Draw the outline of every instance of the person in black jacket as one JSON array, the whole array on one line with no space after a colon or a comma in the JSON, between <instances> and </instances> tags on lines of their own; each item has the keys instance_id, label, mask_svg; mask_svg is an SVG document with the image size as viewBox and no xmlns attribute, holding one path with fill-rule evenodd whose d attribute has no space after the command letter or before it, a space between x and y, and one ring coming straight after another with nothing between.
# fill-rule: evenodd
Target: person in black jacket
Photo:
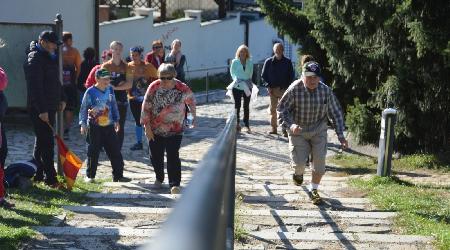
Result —
<instances>
[{"instance_id":1,"label":"person in black jacket","mask_svg":"<svg viewBox=\"0 0 450 250\"><path fill-rule=\"evenodd\" d=\"M270 57L265 60L264 65L262 71L262 78L266 84L269 93L270 99L270 110L271 120L270 120L272 129L269 132L269 134L277 134L277 116L276 109L279 101L288 87L293 82L295 75L291 60L284 56L284 46L280 43L275 43L273 47L274 56ZM287 133L283 128L283 135L287 138Z\"/></svg>"},{"instance_id":2,"label":"person in black jacket","mask_svg":"<svg viewBox=\"0 0 450 250\"><path fill-rule=\"evenodd\" d=\"M50 126L54 127L55 121L56 111L63 111L65 107L65 99L58 73L58 57L56 53L57 46L61 44L56 34L52 31L42 31L39 37L39 41L31 41L28 53L28 58L24 65L24 69L27 86L28 98L27 96L29 114L34 128L35 136L35 142L33 155L36 160L42 163L38 169L35 177L35 181L42 181L45 173L45 181L47 185L53 188L61 189L62 185L57 180L54 165L54 145L53 132Z\"/></svg>"}]
</instances>

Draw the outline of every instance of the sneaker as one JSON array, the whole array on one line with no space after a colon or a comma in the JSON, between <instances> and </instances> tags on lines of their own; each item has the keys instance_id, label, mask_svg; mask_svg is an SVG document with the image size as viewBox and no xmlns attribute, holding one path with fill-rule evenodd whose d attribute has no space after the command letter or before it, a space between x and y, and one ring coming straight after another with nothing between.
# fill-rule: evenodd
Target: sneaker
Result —
<instances>
[{"instance_id":1,"label":"sneaker","mask_svg":"<svg viewBox=\"0 0 450 250\"><path fill-rule=\"evenodd\" d=\"M66 190L66 186L65 188L64 184L60 183L61 182L57 182L53 184L47 184L50 188L60 190Z\"/></svg>"},{"instance_id":2,"label":"sneaker","mask_svg":"<svg viewBox=\"0 0 450 250\"><path fill-rule=\"evenodd\" d=\"M44 180L44 176L39 174L40 175L35 175L33 179L33 181L37 183L45 181Z\"/></svg>"},{"instance_id":3,"label":"sneaker","mask_svg":"<svg viewBox=\"0 0 450 250\"><path fill-rule=\"evenodd\" d=\"M250 133L252 132L250 128L251 127L246 126L245 128L245 132Z\"/></svg>"},{"instance_id":4,"label":"sneaker","mask_svg":"<svg viewBox=\"0 0 450 250\"><path fill-rule=\"evenodd\" d=\"M9 202L2 198L0 201L0 207L4 208L5 209L9 209L15 207L15 204Z\"/></svg>"},{"instance_id":5,"label":"sneaker","mask_svg":"<svg viewBox=\"0 0 450 250\"><path fill-rule=\"evenodd\" d=\"M91 178L87 176L85 176L84 181L87 183L93 183L95 179L93 178Z\"/></svg>"},{"instance_id":6,"label":"sneaker","mask_svg":"<svg viewBox=\"0 0 450 250\"><path fill-rule=\"evenodd\" d=\"M154 187L154 188L158 189L162 188L162 182L158 180L155 180L154 185L153 183Z\"/></svg>"},{"instance_id":7,"label":"sneaker","mask_svg":"<svg viewBox=\"0 0 450 250\"><path fill-rule=\"evenodd\" d=\"M272 130L268 132L268 134L277 135L277 131L276 130Z\"/></svg>"},{"instance_id":8,"label":"sneaker","mask_svg":"<svg viewBox=\"0 0 450 250\"><path fill-rule=\"evenodd\" d=\"M288 136L288 135L287 131L283 129L283 131L282 129L283 136L287 138Z\"/></svg>"},{"instance_id":9,"label":"sneaker","mask_svg":"<svg viewBox=\"0 0 450 250\"><path fill-rule=\"evenodd\" d=\"M170 191L171 191L171 194L180 194L180 190L179 186L173 186Z\"/></svg>"},{"instance_id":10,"label":"sneaker","mask_svg":"<svg viewBox=\"0 0 450 250\"><path fill-rule=\"evenodd\" d=\"M303 175L299 175L293 174L293 181L295 185L300 186L302 185L303 181Z\"/></svg>"},{"instance_id":11,"label":"sneaker","mask_svg":"<svg viewBox=\"0 0 450 250\"><path fill-rule=\"evenodd\" d=\"M122 176L122 177L116 179L116 178L112 181L114 182L130 182L131 180L131 178L125 177Z\"/></svg>"},{"instance_id":12,"label":"sneaker","mask_svg":"<svg viewBox=\"0 0 450 250\"><path fill-rule=\"evenodd\" d=\"M129 149L133 151L139 150L142 150L143 148L143 146L142 142L139 142L135 144Z\"/></svg>"},{"instance_id":13,"label":"sneaker","mask_svg":"<svg viewBox=\"0 0 450 250\"><path fill-rule=\"evenodd\" d=\"M313 189L313 190L308 193L310 194L308 194L311 200L314 205L318 205L322 203L322 200L319 194L317 189Z\"/></svg>"}]
</instances>

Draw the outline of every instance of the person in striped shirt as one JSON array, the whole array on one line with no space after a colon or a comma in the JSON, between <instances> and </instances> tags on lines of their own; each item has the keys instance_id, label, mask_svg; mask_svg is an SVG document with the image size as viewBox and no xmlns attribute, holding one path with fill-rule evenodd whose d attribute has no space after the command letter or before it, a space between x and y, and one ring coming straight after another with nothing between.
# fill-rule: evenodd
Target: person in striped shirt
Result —
<instances>
[{"instance_id":1,"label":"person in striped shirt","mask_svg":"<svg viewBox=\"0 0 450 250\"><path fill-rule=\"evenodd\" d=\"M321 74L320 65L316 62L312 61L304 64L302 70L302 78L293 82L283 95L277 107L278 119L280 125L288 131L289 137L289 146L292 165L295 169L293 176L294 184L300 186L303 182L303 176L305 168L305 161L311 151L313 158L313 163L311 167L312 173L312 178L308 194L315 205L320 204L322 201L317 191L322 177L325 173L325 159L327 151L327 117L334 123L336 133L343 149L348 148L348 143L343 134L344 128L344 120L340 105L337 99L330 88L319 80Z\"/></svg>"}]
</instances>

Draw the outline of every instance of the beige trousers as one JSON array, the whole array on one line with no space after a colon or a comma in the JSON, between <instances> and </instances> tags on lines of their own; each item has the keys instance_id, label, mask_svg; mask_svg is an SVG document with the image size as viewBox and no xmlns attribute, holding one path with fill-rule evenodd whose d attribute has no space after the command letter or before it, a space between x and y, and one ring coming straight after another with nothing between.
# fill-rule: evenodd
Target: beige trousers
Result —
<instances>
[{"instance_id":1,"label":"beige trousers","mask_svg":"<svg viewBox=\"0 0 450 250\"><path fill-rule=\"evenodd\" d=\"M269 88L272 93L271 95L270 93L270 105L269 107L271 119L270 121L272 129L272 131L276 132L277 130L278 125L277 122L277 114L276 109L279 101L283 95L286 89L281 89L280 87L277 87L273 88Z\"/></svg>"}]
</instances>

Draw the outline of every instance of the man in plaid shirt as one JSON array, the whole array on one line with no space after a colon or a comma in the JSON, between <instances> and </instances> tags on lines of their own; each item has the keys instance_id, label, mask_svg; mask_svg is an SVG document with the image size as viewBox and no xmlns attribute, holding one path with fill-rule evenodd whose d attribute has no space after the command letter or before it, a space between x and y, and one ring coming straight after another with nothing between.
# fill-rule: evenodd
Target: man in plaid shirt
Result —
<instances>
[{"instance_id":1,"label":"man in plaid shirt","mask_svg":"<svg viewBox=\"0 0 450 250\"><path fill-rule=\"evenodd\" d=\"M305 64L302 69L302 78L291 84L284 94L279 103L277 109L279 124L289 132L289 146L292 164L295 169L293 176L294 183L299 186L303 183L303 176L305 168L305 161L312 150L313 157L312 174L312 178L309 190L309 195L314 204L318 204L322 201L317 191L322 177L325 172L325 159L327 151L327 118L333 121L336 133L343 148L347 148L348 144L343 133L344 128L343 115L338 101L330 88L320 81L320 65L316 62L312 61Z\"/></svg>"}]
</instances>

